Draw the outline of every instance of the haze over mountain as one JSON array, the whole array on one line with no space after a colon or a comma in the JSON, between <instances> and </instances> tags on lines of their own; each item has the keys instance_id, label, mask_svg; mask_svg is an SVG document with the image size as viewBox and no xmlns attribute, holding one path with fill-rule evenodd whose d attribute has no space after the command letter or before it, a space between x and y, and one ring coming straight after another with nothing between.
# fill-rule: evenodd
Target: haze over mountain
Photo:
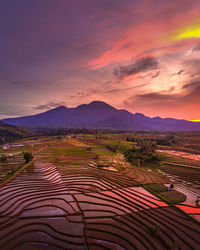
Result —
<instances>
[{"instance_id":1,"label":"haze over mountain","mask_svg":"<svg viewBox=\"0 0 200 250\"><path fill-rule=\"evenodd\" d=\"M68 108L64 106L61 106L36 115L22 117L16 118L12 118L4 119L3 122L13 125L22 127L31 128L41 127L64 128L98 128L106 129L143 130L150 130L173 131L200 131L200 122L195 123L190 121L174 119L170 118L164 118L157 117L151 118L144 115L140 113L133 114L125 110L119 110L115 108L104 102L98 101L94 101L88 104L83 104L78 106L74 108Z\"/></svg>"}]
</instances>

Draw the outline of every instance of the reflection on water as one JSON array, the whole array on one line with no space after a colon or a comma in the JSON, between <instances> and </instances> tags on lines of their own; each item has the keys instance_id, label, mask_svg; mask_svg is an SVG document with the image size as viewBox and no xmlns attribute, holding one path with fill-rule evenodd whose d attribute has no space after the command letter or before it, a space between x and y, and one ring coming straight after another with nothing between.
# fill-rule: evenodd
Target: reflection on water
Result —
<instances>
[{"instance_id":1,"label":"reflection on water","mask_svg":"<svg viewBox=\"0 0 200 250\"><path fill-rule=\"evenodd\" d=\"M27 145L24 144L6 144L2 146L2 149L7 150L5 149L14 148L23 147Z\"/></svg>"},{"instance_id":2,"label":"reflection on water","mask_svg":"<svg viewBox=\"0 0 200 250\"><path fill-rule=\"evenodd\" d=\"M193 160L200 160L200 155L193 154L179 151L167 150L157 150L158 152L165 153L177 156L185 157Z\"/></svg>"},{"instance_id":3,"label":"reflection on water","mask_svg":"<svg viewBox=\"0 0 200 250\"><path fill-rule=\"evenodd\" d=\"M117 171L117 169L111 166L106 166L101 169L103 169L113 171Z\"/></svg>"},{"instance_id":4,"label":"reflection on water","mask_svg":"<svg viewBox=\"0 0 200 250\"><path fill-rule=\"evenodd\" d=\"M200 195L200 190L180 184L177 184L174 189L186 195L186 200L177 205L176 206L183 210L183 211L187 213L191 216L195 218L196 220L200 221L200 210L196 205L196 201L197 199Z\"/></svg>"}]
</instances>

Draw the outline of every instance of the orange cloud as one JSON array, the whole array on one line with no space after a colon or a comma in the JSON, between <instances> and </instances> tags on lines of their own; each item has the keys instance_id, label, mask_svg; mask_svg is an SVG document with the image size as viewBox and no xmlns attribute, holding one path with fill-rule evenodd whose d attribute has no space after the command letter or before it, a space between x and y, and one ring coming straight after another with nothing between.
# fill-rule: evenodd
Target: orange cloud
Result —
<instances>
[{"instance_id":1,"label":"orange cloud","mask_svg":"<svg viewBox=\"0 0 200 250\"><path fill-rule=\"evenodd\" d=\"M119 37L119 39L112 44L112 48L108 50L103 53L97 58L89 62L92 69L96 69L104 67L110 64L131 60L133 58L139 56L145 52L145 51L149 51L148 56L157 56L176 51L177 52L180 50L191 47L191 44L187 43L183 47L177 46L180 42L179 40L171 39L180 27L181 26L185 26L189 23L194 22L199 15L200 9L193 9L192 11L183 14L179 16L173 16L170 20L163 19L158 21L155 19L151 21L147 21L139 25L131 27L124 31L123 35ZM149 49L152 48L152 51Z\"/></svg>"}]
</instances>

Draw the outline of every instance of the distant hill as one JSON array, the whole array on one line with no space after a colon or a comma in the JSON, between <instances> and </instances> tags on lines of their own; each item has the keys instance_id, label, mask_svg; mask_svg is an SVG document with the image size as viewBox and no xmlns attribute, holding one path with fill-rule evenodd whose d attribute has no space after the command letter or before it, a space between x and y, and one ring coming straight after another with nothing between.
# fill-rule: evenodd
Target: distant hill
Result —
<instances>
[{"instance_id":1,"label":"distant hill","mask_svg":"<svg viewBox=\"0 0 200 250\"><path fill-rule=\"evenodd\" d=\"M6 142L25 137L30 136L33 134L32 132L26 129L17 127L15 126L6 124L2 122L0 122L0 144L4 144Z\"/></svg>"},{"instance_id":2,"label":"distant hill","mask_svg":"<svg viewBox=\"0 0 200 250\"><path fill-rule=\"evenodd\" d=\"M92 103L86 104L81 105L74 108L68 108L64 106L60 106L58 107L36 115L22 117L16 118L10 118L2 120L6 123L17 126L29 128L45 127L54 128L69 128L110 129L139 130L149 130L172 131L200 131L200 123L196 122L192 122L188 121L169 118L165 118L165 119L158 117L151 118L139 113L133 114L125 110L119 110L111 106L104 102L98 101L93 101Z\"/></svg>"}]
</instances>

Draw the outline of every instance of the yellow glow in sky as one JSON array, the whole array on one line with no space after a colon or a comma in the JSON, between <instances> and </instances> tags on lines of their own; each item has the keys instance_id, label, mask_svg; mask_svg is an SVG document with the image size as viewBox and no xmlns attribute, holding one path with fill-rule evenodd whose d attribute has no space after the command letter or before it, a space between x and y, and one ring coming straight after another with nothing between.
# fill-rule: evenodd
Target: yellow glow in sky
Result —
<instances>
[{"instance_id":1,"label":"yellow glow in sky","mask_svg":"<svg viewBox=\"0 0 200 250\"><path fill-rule=\"evenodd\" d=\"M192 120L192 122L200 122L200 119L196 120Z\"/></svg>"},{"instance_id":2,"label":"yellow glow in sky","mask_svg":"<svg viewBox=\"0 0 200 250\"><path fill-rule=\"evenodd\" d=\"M182 30L180 30L176 33L179 33L172 39L176 40L180 40L192 38L200 38L200 26L198 27L188 27Z\"/></svg>"}]
</instances>

